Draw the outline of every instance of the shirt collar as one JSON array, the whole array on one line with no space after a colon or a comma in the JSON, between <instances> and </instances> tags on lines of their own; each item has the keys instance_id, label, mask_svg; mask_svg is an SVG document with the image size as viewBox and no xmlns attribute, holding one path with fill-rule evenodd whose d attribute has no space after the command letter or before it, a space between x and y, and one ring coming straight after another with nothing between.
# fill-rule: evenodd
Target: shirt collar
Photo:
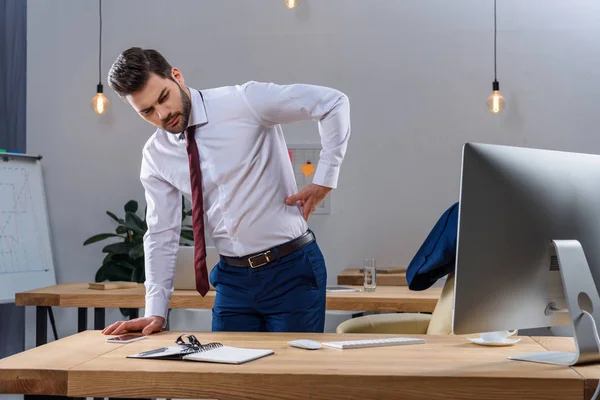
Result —
<instances>
[{"instance_id":1,"label":"shirt collar","mask_svg":"<svg viewBox=\"0 0 600 400\"><path fill-rule=\"evenodd\" d=\"M190 115L187 127L204 124L208 122L205 105L202 97L199 91L195 89L188 87L190 92L191 104L191 108ZM181 139L185 140L185 129L184 132L180 133L178 137Z\"/></svg>"}]
</instances>

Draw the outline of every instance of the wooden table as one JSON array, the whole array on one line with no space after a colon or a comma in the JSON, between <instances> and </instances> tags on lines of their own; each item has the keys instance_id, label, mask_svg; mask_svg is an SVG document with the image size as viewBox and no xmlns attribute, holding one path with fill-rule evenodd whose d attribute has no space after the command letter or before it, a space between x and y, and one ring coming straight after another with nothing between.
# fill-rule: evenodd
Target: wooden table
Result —
<instances>
[{"instance_id":1,"label":"wooden table","mask_svg":"<svg viewBox=\"0 0 600 400\"><path fill-rule=\"evenodd\" d=\"M406 280L406 270L398 268L382 268L384 269L377 268L376 282L378 286L407 286L408 284ZM338 285L358 285L362 286L364 281L364 276L361 269L344 269L337 277L337 281Z\"/></svg>"},{"instance_id":2,"label":"wooden table","mask_svg":"<svg viewBox=\"0 0 600 400\"><path fill-rule=\"evenodd\" d=\"M599 383L600 377L600 364L590 364L592 365L577 366L572 368L585 380L585 399L591 399ZM575 348L574 339L571 337L531 337L547 350L552 351L559 351L574 352Z\"/></svg>"},{"instance_id":3,"label":"wooden table","mask_svg":"<svg viewBox=\"0 0 600 400\"><path fill-rule=\"evenodd\" d=\"M275 354L246 364L234 365L193 362L126 359L127 355L173 344L179 333L168 332L152 335L148 339L123 345L108 344L98 331L86 331L0 360L0 393L12 393L77 397L155 398L282 399L418 399L542 399L583 400L585 379L572 368L509 360L508 355L544 351L544 347L530 337L523 337L517 345L506 347L483 347L468 342L464 336L410 335L425 338L427 344L345 350L324 347L320 350L310 351L289 347L287 341L303 337L324 341L348 340L376 337L387 337L391 335L256 333L194 333L202 343L216 341L233 346L273 349Z\"/></svg>"},{"instance_id":4,"label":"wooden table","mask_svg":"<svg viewBox=\"0 0 600 400\"><path fill-rule=\"evenodd\" d=\"M94 329L102 330L105 326L105 308L127 308L132 309L131 318L137 317L139 308L145 307L145 289L143 284L139 284L136 288L105 290L88 289L88 283L67 283L15 294L15 303L19 306L36 306L36 345L47 343L47 326L48 312L51 306L64 307L78 307L78 333L87 329L87 308L94 308ZM425 291L412 291L405 287L381 286L374 292L361 292L327 292L327 310L403 312L433 312L441 294L441 287L433 287ZM175 290L168 307L173 308L212 309L216 292L211 289L204 298L195 290Z\"/></svg>"}]
</instances>

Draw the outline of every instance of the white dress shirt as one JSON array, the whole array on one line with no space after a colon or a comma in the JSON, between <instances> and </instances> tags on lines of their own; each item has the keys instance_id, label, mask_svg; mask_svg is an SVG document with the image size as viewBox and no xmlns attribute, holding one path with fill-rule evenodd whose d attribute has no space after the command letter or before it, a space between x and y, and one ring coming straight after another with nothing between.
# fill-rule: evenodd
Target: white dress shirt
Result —
<instances>
[{"instance_id":1,"label":"white dress shirt","mask_svg":"<svg viewBox=\"0 0 600 400\"><path fill-rule=\"evenodd\" d=\"M297 184L280 124L306 120L317 120L322 149L312 183L336 189L340 166L345 154L350 133L349 104L347 96L338 90L319 86L302 84L280 85L270 83L248 82L242 85L231 86L202 90L203 100L198 91L191 88L191 111L189 125L198 125L195 135L201 164L205 218L205 234L209 237L220 254L237 257L263 251L302 235L308 228L300 206L286 206L285 199L297 192ZM144 237L146 304L145 315L166 317L172 292L177 250L179 246L182 207L181 196L191 200L190 176L185 136L157 129L143 147L140 179L145 190L148 230Z\"/></svg>"}]
</instances>

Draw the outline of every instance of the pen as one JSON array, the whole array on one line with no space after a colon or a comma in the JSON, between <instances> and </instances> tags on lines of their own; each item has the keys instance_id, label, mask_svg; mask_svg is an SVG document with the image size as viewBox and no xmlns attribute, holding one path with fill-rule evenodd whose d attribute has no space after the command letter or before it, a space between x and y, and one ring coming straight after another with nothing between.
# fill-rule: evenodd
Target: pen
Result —
<instances>
[{"instance_id":1,"label":"pen","mask_svg":"<svg viewBox=\"0 0 600 400\"><path fill-rule=\"evenodd\" d=\"M167 347L163 347L163 348L156 349L143 352L139 353L139 356L145 356L153 354L162 352L168 349Z\"/></svg>"}]
</instances>

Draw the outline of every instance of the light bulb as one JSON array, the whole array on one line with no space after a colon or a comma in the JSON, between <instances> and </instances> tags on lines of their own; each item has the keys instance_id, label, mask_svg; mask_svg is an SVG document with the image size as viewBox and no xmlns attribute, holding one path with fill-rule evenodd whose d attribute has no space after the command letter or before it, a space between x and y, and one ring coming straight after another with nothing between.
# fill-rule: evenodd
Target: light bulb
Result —
<instances>
[{"instance_id":1,"label":"light bulb","mask_svg":"<svg viewBox=\"0 0 600 400\"><path fill-rule=\"evenodd\" d=\"M314 173L315 172L315 168L313 166L310 161L307 161L301 168L302 173L307 177Z\"/></svg>"},{"instance_id":2,"label":"light bulb","mask_svg":"<svg viewBox=\"0 0 600 400\"><path fill-rule=\"evenodd\" d=\"M92 110L98 114L103 114L107 110L109 106L109 102L107 98L104 96L102 86L100 83L97 88L97 93L92 100L91 103Z\"/></svg>"},{"instance_id":3,"label":"light bulb","mask_svg":"<svg viewBox=\"0 0 600 400\"><path fill-rule=\"evenodd\" d=\"M493 85L493 93L488 97L487 101L487 105L490 112L497 114L504 110L505 102L504 97L500 94L499 89L499 85L496 80Z\"/></svg>"},{"instance_id":4,"label":"light bulb","mask_svg":"<svg viewBox=\"0 0 600 400\"><path fill-rule=\"evenodd\" d=\"M290 9L293 9L297 7L298 1L296 0L284 0L285 6Z\"/></svg>"},{"instance_id":5,"label":"light bulb","mask_svg":"<svg viewBox=\"0 0 600 400\"><path fill-rule=\"evenodd\" d=\"M503 96L499 93L500 92L496 90L488 97L487 104L488 107L491 112L497 114L503 111L505 103Z\"/></svg>"}]
</instances>

